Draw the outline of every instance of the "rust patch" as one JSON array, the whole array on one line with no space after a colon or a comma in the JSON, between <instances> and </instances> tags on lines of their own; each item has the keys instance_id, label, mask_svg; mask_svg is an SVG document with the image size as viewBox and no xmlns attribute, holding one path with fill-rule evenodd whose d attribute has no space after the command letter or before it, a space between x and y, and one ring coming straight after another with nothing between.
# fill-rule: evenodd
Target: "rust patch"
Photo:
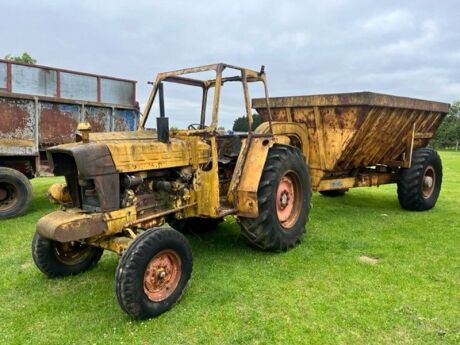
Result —
<instances>
[{"instance_id":1,"label":"rust patch","mask_svg":"<svg viewBox=\"0 0 460 345\"><path fill-rule=\"evenodd\" d=\"M49 104L42 106L40 120L40 141L42 145L44 144L48 146L66 143L74 141L74 135L78 122L78 114L61 109L58 104Z\"/></svg>"},{"instance_id":2,"label":"rust patch","mask_svg":"<svg viewBox=\"0 0 460 345\"><path fill-rule=\"evenodd\" d=\"M121 118L117 116L115 116L114 121L114 131L127 131L130 129L128 124Z\"/></svg>"},{"instance_id":3,"label":"rust patch","mask_svg":"<svg viewBox=\"0 0 460 345\"><path fill-rule=\"evenodd\" d=\"M1 116L0 127L0 132L3 138L25 140L29 139L30 140L34 138L34 124L35 126L34 117L34 102L27 100L4 99L0 98L0 112Z\"/></svg>"},{"instance_id":4,"label":"rust patch","mask_svg":"<svg viewBox=\"0 0 460 345\"><path fill-rule=\"evenodd\" d=\"M109 130L109 122L111 109L88 107L87 109L86 107L85 121L90 123L92 132L104 132Z\"/></svg>"},{"instance_id":5,"label":"rust patch","mask_svg":"<svg viewBox=\"0 0 460 345\"><path fill-rule=\"evenodd\" d=\"M92 215L79 212L74 212L56 211L41 218L38 222L36 228L37 232L44 237L61 242L76 241L104 233L107 229L107 225L103 218L102 214L94 214Z\"/></svg>"},{"instance_id":6,"label":"rust patch","mask_svg":"<svg viewBox=\"0 0 460 345\"><path fill-rule=\"evenodd\" d=\"M144 292L151 301L160 302L168 298L172 294L174 293L178 285L181 275L181 261L179 255L174 251L169 249L162 251L153 257L147 266L144 276Z\"/></svg>"}]
</instances>

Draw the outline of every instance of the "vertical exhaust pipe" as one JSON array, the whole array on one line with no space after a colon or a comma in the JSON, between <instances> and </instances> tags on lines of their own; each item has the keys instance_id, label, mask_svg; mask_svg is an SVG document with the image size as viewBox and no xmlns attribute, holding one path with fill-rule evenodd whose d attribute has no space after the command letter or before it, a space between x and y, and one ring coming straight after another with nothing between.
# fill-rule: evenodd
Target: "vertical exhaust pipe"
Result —
<instances>
[{"instance_id":1,"label":"vertical exhaust pipe","mask_svg":"<svg viewBox=\"0 0 460 345\"><path fill-rule=\"evenodd\" d=\"M165 143L169 143L169 120L166 116L165 118L164 96L163 84L159 82L158 89L159 95L159 99L160 117L156 117L157 123L157 136L159 141Z\"/></svg>"}]
</instances>

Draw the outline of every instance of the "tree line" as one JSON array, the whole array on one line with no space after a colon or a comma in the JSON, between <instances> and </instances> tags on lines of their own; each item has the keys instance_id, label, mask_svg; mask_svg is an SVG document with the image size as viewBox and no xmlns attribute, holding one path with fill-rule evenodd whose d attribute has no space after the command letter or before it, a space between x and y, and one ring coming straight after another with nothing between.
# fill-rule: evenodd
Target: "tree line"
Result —
<instances>
[{"instance_id":1,"label":"tree line","mask_svg":"<svg viewBox=\"0 0 460 345\"><path fill-rule=\"evenodd\" d=\"M431 142L431 145L436 148L447 149L453 149L460 150L460 101L456 101L451 104L449 111L444 120L436 132L435 136Z\"/></svg>"}]
</instances>

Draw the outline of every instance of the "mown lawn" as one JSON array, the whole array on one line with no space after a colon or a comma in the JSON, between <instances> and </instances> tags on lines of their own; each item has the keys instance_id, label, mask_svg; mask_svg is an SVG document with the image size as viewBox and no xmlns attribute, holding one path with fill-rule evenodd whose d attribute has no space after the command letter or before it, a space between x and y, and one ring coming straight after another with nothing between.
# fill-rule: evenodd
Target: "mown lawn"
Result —
<instances>
[{"instance_id":1,"label":"mown lawn","mask_svg":"<svg viewBox=\"0 0 460 345\"><path fill-rule=\"evenodd\" d=\"M60 279L47 279L33 264L30 247L36 221L55 207L46 200L45 191L57 178L44 178L33 181L35 198L30 212L25 217L0 221L0 344L269 344L273 343L286 344L403 344L460 343L460 153L446 152L442 154L444 166L444 181L441 196L435 209L420 214L400 210L394 185L377 188L351 190L345 197L333 199L315 195L307 234L302 244L289 252L280 255L252 250L240 236L238 225L230 219L215 232L200 237L189 236L194 254L194 270L189 289L178 305L158 318L141 322L132 321L119 308L114 295L113 279L118 257L107 251L96 268L77 276ZM358 259L363 255L379 258L377 264L364 263Z\"/></svg>"}]
</instances>

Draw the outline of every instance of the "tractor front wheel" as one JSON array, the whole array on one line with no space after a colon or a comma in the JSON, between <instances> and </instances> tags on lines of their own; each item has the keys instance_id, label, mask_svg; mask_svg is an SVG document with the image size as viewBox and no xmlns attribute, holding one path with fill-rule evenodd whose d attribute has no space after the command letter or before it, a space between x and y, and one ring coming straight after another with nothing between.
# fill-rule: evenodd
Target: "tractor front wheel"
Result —
<instances>
[{"instance_id":1,"label":"tractor front wheel","mask_svg":"<svg viewBox=\"0 0 460 345\"><path fill-rule=\"evenodd\" d=\"M186 238L179 232L172 229L160 228L147 230L135 238L124 253L118 265L115 278L117 299L122 309L134 319L144 319L156 316L168 310L178 302L186 288L192 271L192 254L190 246Z\"/></svg>"},{"instance_id":2,"label":"tractor front wheel","mask_svg":"<svg viewBox=\"0 0 460 345\"><path fill-rule=\"evenodd\" d=\"M437 152L429 148L419 148L413 152L411 168L401 170L398 177L397 187L398 199L402 207L408 210L421 211L428 210L434 207L440 193L442 181L442 162Z\"/></svg>"},{"instance_id":3,"label":"tractor front wheel","mask_svg":"<svg viewBox=\"0 0 460 345\"><path fill-rule=\"evenodd\" d=\"M307 222L311 199L311 184L308 169L300 152L297 148L281 145L274 145L269 152L259 184L258 195L258 204L259 214L257 218L239 217L242 234L252 245L264 250L283 251L291 248L300 242Z\"/></svg>"},{"instance_id":4,"label":"tractor front wheel","mask_svg":"<svg viewBox=\"0 0 460 345\"><path fill-rule=\"evenodd\" d=\"M97 264L103 253L103 249L87 245L77 241L63 243L43 237L36 232L32 242L32 256L35 263L38 268L49 277L55 277L79 274L80 273L87 270Z\"/></svg>"}]
</instances>

